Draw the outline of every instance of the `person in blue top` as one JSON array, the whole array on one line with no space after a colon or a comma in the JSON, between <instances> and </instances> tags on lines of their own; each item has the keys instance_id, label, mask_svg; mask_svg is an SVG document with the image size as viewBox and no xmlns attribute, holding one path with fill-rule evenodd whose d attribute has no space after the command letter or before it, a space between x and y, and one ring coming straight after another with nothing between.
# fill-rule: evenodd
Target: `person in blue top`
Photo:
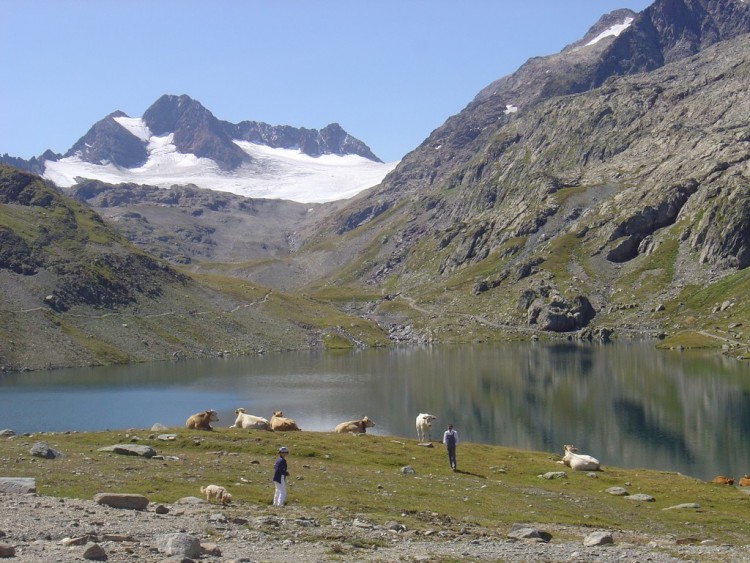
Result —
<instances>
[{"instance_id":1,"label":"person in blue top","mask_svg":"<svg viewBox=\"0 0 750 563\"><path fill-rule=\"evenodd\" d=\"M453 424L449 424L443 436L443 442L446 446L450 465L452 470L456 471L456 445L459 441L457 432L454 429Z\"/></svg>"},{"instance_id":2,"label":"person in blue top","mask_svg":"<svg viewBox=\"0 0 750 563\"><path fill-rule=\"evenodd\" d=\"M275 487L275 491L273 501L273 506L284 506L286 495L286 478L289 476L286 457L288 453L288 448L281 446L278 451L279 456L275 462L273 480Z\"/></svg>"}]
</instances>

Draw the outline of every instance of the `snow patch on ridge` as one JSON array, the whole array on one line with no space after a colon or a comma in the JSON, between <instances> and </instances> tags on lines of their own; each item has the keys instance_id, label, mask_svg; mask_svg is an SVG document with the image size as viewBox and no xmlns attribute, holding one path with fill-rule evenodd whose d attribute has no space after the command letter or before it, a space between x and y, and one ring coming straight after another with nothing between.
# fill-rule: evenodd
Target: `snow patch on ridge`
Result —
<instances>
[{"instance_id":1,"label":"snow patch on ridge","mask_svg":"<svg viewBox=\"0 0 750 563\"><path fill-rule=\"evenodd\" d=\"M124 183L144 184L167 188L176 185L192 184L202 188L229 192L248 197L272 199L285 199L305 203L320 203L347 199L366 189L377 185L398 163L380 163L355 155L327 155L312 157L296 150L277 149L242 141L234 142L251 157L252 161L231 172L222 171L214 161L178 152L173 142L173 134L162 137L151 136L141 119L119 117L117 122L139 138L148 142L149 159L142 167L129 169L110 164L100 165L84 162L77 156L46 162L44 177L61 187L69 187L77 183L77 178L87 178L115 184Z\"/></svg>"},{"instance_id":2,"label":"snow patch on ridge","mask_svg":"<svg viewBox=\"0 0 750 563\"><path fill-rule=\"evenodd\" d=\"M149 142L152 135L151 131L141 118L119 117L115 117L114 120L136 137L145 142Z\"/></svg>"},{"instance_id":3,"label":"snow patch on ridge","mask_svg":"<svg viewBox=\"0 0 750 563\"><path fill-rule=\"evenodd\" d=\"M610 36L618 36L633 23L634 18L628 16L623 23L614 25L602 32L597 36L586 44L586 46L590 46Z\"/></svg>"}]
</instances>

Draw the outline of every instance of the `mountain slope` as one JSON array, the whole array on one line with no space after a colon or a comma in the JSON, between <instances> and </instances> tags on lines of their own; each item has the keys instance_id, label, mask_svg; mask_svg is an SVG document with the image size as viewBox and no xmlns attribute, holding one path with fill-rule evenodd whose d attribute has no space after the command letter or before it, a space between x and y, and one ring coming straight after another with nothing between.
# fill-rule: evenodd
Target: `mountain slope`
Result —
<instances>
[{"instance_id":1,"label":"mountain slope","mask_svg":"<svg viewBox=\"0 0 750 563\"><path fill-rule=\"evenodd\" d=\"M0 369L43 368L209 356L227 353L255 353L267 350L298 349L324 345L328 336L366 343L383 339L373 324L343 316L329 307L247 283L218 276L193 278L135 248L90 209L67 199L33 174L0 165Z\"/></svg>"},{"instance_id":2,"label":"mountain slope","mask_svg":"<svg viewBox=\"0 0 750 563\"><path fill-rule=\"evenodd\" d=\"M557 55L529 62L513 76L489 86L463 112L451 118L405 159L380 187L357 198L333 218L305 250L329 258L332 273L322 282L306 289L327 293L331 287L348 287L360 294L370 287L370 315L394 326L412 323L416 339L457 338L501 328L565 332L609 327L657 332L718 321L716 310L747 288L748 238L748 100L744 93L748 82L750 6L741 2L659 1L636 17L628 29L583 48L574 45ZM704 299L687 311L681 292L705 287ZM526 90L519 85L528 77L545 75L543 87L533 81ZM742 318L749 313L737 303L732 312Z\"/></svg>"}]
</instances>

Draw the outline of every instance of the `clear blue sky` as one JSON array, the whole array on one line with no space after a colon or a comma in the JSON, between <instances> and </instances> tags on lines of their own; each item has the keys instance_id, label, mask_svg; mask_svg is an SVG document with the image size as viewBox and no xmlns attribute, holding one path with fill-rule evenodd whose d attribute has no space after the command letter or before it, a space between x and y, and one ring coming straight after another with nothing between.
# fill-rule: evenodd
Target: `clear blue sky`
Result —
<instances>
[{"instance_id":1,"label":"clear blue sky","mask_svg":"<svg viewBox=\"0 0 750 563\"><path fill-rule=\"evenodd\" d=\"M622 7L641 12L652 0L47 0L0 0L0 152L28 159L45 151L66 152L94 123L117 109L137 118L162 94L187 94L207 107L217 118L233 122L249 120L317 129L336 121L351 134L365 142L384 161L395 161L420 144L435 128L465 107L485 85L514 71L530 57L555 53L583 36L601 15Z\"/></svg>"}]
</instances>

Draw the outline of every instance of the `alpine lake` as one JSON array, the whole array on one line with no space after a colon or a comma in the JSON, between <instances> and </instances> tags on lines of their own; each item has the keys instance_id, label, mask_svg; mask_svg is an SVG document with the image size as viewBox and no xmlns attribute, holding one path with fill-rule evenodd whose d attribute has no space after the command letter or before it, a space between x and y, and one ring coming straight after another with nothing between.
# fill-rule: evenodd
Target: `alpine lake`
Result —
<instances>
[{"instance_id":1,"label":"alpine lake","mask_svg":"<svg viewBox=\"0 0 750 563\"><path fill-rule=\"evenodd\" d=\"M335 352L289 352L256 356L0 374L0 428L22 433L148 428L156 423L179 428L192 413L215 409L220 420L214 426L232 426L238 406L248 413L269 418L275 409L294 419L303 431L331 431L338 422L369 416L376 424L371 433L416 441L415 418L420 412L436 415L432 441L439 441L448 422L455 425L461 441L500 445L561 455L565 443L599 459L603 467L645 468L677 472L707 481L721 474L737 479L750 471L750 364L716 352L656 350L654 341L630 341L605 344L547 343L513 343L505 345L402 347Z\"/></svg>"}]
</instances>

